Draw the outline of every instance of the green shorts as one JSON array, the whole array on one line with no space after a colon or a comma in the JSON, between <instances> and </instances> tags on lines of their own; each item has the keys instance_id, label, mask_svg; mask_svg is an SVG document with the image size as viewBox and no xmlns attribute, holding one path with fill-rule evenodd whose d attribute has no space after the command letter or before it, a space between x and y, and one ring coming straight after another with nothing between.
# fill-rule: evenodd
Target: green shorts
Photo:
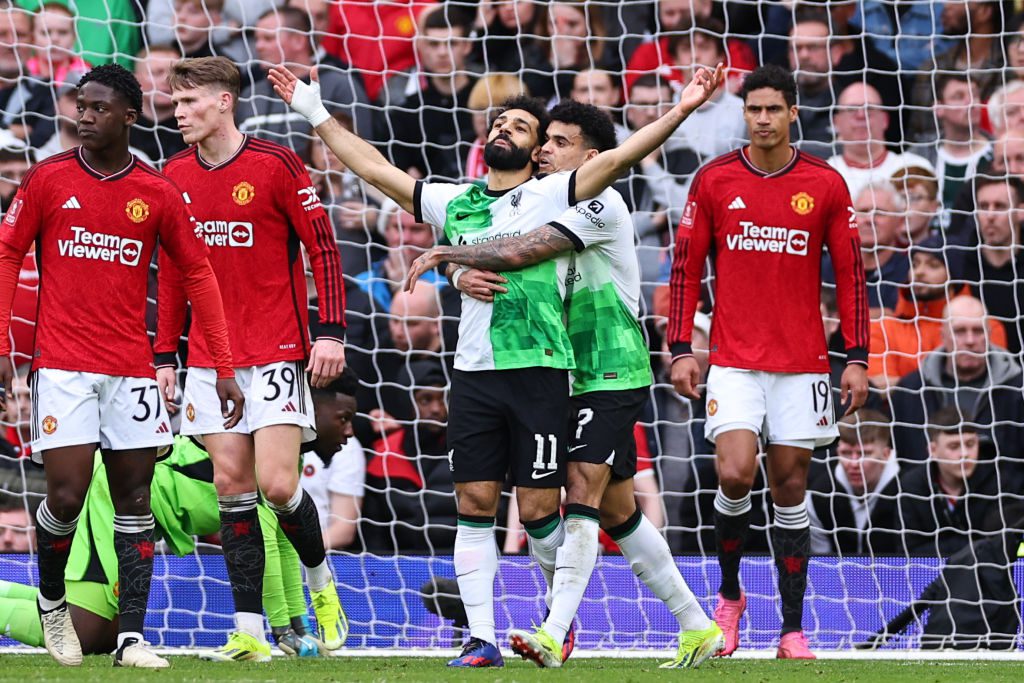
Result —
<instances>
[{"instance_id":1,"label":"green shorts","mask_svg":"<svg viewBox=\"0 0 1024 683\"><path fill-rule=\"evenodd\" d=\"M85 581L66 581L67 602L97 615L112 622L118 616L118 601L111 585Z\"/></svg>"}]
</instances>

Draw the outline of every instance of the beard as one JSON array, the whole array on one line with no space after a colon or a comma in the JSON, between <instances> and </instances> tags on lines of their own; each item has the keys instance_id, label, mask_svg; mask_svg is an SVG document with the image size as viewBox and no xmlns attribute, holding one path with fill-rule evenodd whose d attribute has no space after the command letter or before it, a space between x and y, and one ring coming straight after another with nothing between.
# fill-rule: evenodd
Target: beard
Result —
<instances>
[{"instance_id":1,"label":"beard","mask_svg":"<svg viewBox=\"0 0 1024 683\"><path fill-rule=\"evenodd\" d=\"M489 169L501 171L510 171L521 170L531 163L531 150L517 147L509 140L503 137L499 137L487 142L484 148L484 160ZM494 143L499 139L503 139L509 144L508 148L497 147Z\"/></svg>"}]
</instances>

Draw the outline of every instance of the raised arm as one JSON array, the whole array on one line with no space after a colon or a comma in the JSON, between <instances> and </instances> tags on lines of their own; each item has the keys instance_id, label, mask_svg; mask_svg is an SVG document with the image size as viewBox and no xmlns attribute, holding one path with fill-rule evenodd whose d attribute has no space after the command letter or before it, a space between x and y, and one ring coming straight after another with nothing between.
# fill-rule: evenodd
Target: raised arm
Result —
<instances>
[{"instance_id":1,"label":"raised arm","mask_svg":"<svg viewBox=\"0 0 1024 683\"><path fill-rule=\"evenodd\" d=\"M311 84L304 83L285 67L279 66L271 69L268 76L277 94L295 111L304 116L335 155L355 174L394 200L407 212L414 213L415 179L393 165L369 143L341 126L327 111L321 99L317 67L311 70Z\"/></svg>"},{"instance_id":2,"label":"raised arm","mask_svg":"<svg viewBox=\"0 0 1024 683\"><path fill-rule=\"evenodd\" d=\"M472 245L455 246L445 245L436 246L415 259L410 268L405 285L406 291L412 291L419 278L425 273L437 267L440 263L447 262L477 269L496 271L506 271L519 270L552 258L577 247L576 243L555 226L546 225L524 235Z\"/></svg>"},{"instance_id":3,"label":"raised arm","mask_svg":"<svg viewBox=\"0 0 1024 683\"><path fill-rule=\"evenodd\" d=\"M576 172L575 196L578 201L595 197L630 170L635 165L664 143L685 119L711 97L723 80L724 66L719 62L713 74L705 68L698 69L693 78L681 94L680 100L669 112L636 132L616 148L606 151L585 162Z\"/></svg>"}]
</instances>

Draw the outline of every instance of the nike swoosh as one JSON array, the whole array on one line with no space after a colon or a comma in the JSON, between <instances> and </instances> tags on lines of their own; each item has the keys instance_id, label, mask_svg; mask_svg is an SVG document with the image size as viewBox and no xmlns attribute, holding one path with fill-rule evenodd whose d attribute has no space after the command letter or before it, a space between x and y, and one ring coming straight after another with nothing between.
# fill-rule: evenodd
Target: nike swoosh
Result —
<instances>
[{"instance_id":1,"label":"nike swoosh","mask_svg":"<svg viewBox=\"0 0 1024 683\"><path fill-rule=\"evenodd\" d=\"M471 215L472 214L464 213L456 213L455 218L460 221L468 219Z\"/></svg>"},{"instance_id":2,"label":"nike swoosh","mask_svg":"<svg viewBox=\"0 0 1024 683\"><path fill-rule=\"evenodd\" d=\"M532 479L536 480L541 479L556 473L558 471L556 470L550 471L539 474L537 471L533 471L531 475Z\"/></svg>"},{"instance_id":3,"label":"nike swoosh","mask_svg":"<svg viewBox=\"0 0 1024 683\"><path fill-rule=\"evenodd\" d=\"M568 451L569 453L573 452L576 450L583 448L587 446L587 444L582 444L569 448Z\"/></svg>"}]
</instances>

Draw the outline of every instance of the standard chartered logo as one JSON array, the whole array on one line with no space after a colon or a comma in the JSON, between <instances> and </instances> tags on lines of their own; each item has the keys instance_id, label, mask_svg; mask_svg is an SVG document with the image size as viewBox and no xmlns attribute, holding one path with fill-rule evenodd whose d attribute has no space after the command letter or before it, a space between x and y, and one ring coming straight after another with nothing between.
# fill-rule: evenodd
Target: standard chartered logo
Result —
<instances>
[{"instance_id":1,"label":"standard chartered logo","mask_svg":"<svg viewBox=\"0 0 1024 683\"><path fill-rule=\"evenodd\" d=\"M94 232L82 227L71 226L72 238L58 240L58 247L60 255L65 257L96 260L112 263L119 263L129 266L135 266L139 264L143 243L139 240L132 239L100 232Z\"/></svg>"},{"instance_id":2,"label":"standard chartered logo","mask_svg":"<svg viewBox=\"0 0 1024 683\"><path fill-rule=\"evenodd\" d=\"M211 221L197 221L197 230L204 238L208 246L231 247L252 247L254 237L253 224L249 222L233 221L209 220Z\"/></svg>"}]
</instances>

